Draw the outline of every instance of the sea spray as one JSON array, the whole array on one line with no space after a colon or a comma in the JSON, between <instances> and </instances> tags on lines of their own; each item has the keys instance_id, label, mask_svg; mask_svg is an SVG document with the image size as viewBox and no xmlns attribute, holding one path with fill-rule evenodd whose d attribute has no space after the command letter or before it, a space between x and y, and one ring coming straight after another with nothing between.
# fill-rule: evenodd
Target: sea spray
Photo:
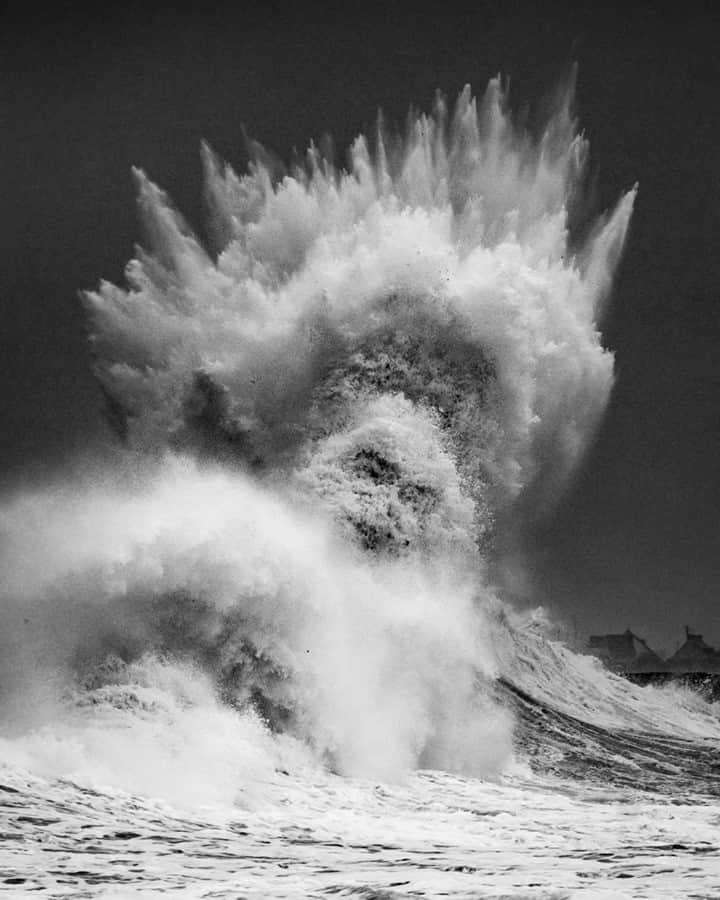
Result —
<instances>
[{"instance_id":1,"label":"sea spray","mask_svg":"<svg viewBox=\"0 0 720 900\"><path fill-rule=\"evenodd\" d=\"M492 651L477 602L478 586L467 571L412 557L375 560L333 534L327 522L294 509L240 473L198 469L195 464L172 457L155 469L145 489L134 492L90 489L78 494L71 487L56 495L54 509L44 493L24 497L4 509L5 532L15 536L2 560L15 603L32 617L24 622L24 645L16 648L17 632L4 631L3 664L25 683L35 674L22 665L32 640L32 663L96 686L109 673L103 664L109 654L131 662L155 654L188 660L212 675L218 693L235 708L257 707L269 724L305 737L331 766L345 772L389 777L415 765L421 756L429 764L440 765L439 748L448 747L447 765L490 770L500 767L509 751L509 718L478 691L479 682L494 675ZM113 691L103 699L110 705L118 698Z\"/></svg>"},{"instance_id":2,"label":"sea spray","mask_svg":"<svg viewBox=\"0 0 720 900\"><path fill-rule=\"evenodd\" d=\"M404 143L390 155L381 131L373 156L363 136L352 145L350 172L338 172L311 147L306 166L277 181L260 161L242 178L204 151L211 218L225 222L226 241L216 258L208 254L160 190L137 171L141 210L149 243L127 267L128 290L107 283L86 295L97 372L121 430L140 446L213 447L251 465L294 465L323 430L340 424L355 394L402 393L440 415L452 440L459 442L495 494L514 495L530 483L547 456L562 470L577 460L603 410L612 380L612 354L602 348L596 320L626 233L635 191L630 191L592 233L586 245L569 254L568 207L580 182L588 145L575 132L566 97L538 142L512 126L499 82L493 80L479 109L466 88L450 122L440 99L432 116L416 118ZM360 366L362 376L342 390L337 371ZM337 387L339 409L333 409L327 382Z\"/></svg>"},{"instance_id":3,"label":"sea spray","mask_svg":"<svg viewBox=\"0 0 720 900\"><path fill-rule=\"evenodd\" d=\"M601 344L597 320L627 233L634 189L576 246L568 233L568 215L581 188L588 143L576 132L569 89L537 139L513 126L500 80L493 80L479 105L465 88L451 116L440 98L431 115L412 117L405 140L393 142L382 128L372 142L360 136L352 146L348 171L339 171L312 146L304 164L278 178L260 158L240 177L203 147L207 199L218 252L210 254L155 184L136 171L147 244L128 265L126 289L106 282L84 296L96 369L111 419L136 473L128 482L120 473L27 492L2 505L3 629L2 702L14 729L69 720L66 711L85 692L123 718L152 715L142 703L128 711L127 683L147 683L154 671L167 694L167 666L198 673L211 687L164 708L217 707L303 741L330 769L388 779L418 765L492 774L501 770L511 751L511 719L488 687L499 671L494 637L508 620L488 584L487 563L520 512L557 496L602 417L612 383L613 357ZM39 700L29 711L22 702L31 689Z\"/></svg>"}]
</instances>

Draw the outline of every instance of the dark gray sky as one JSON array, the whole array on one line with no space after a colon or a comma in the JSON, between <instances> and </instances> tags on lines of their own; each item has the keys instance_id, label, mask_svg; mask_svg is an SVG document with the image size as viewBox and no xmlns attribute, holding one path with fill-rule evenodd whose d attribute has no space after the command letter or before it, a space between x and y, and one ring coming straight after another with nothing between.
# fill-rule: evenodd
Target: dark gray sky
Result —
<instances>
[{"instance_id":1,"label":"dark gray sky","mask_svg":"<svg viewBox=\"0 0 720 900\"><path fill-rule=\"evenodd\" d=\"M437 87L452 97L468 81L480 92L497 71L511 76L511 101L518 106L535 103L553 87L572 59L579 62L578 113L590 141L598 207L607 207L637 180L641 186L627 250L604 331L607 345L616 351L618 381L608 415L582 470L561 506L527 538L531 580L548 605L575 620L580 631L632 627L670 649L686 622L720 644L720 369L720 166L720 13L715 4L626 4L452 3L316 4L289 11L284 4L238 2L194 12L129 3L120 15L72 8L34 15L30 7L5 13L1 31L0 113L2 117L0 319L0 462L6 483L53 467L103 435L100 397L91 377L77 292L105 277L118 282L139 233L129 167L140 165L165 188L195 225L202 224L199 142L204 137L239 169L244 165L242 127L282 157L329 131L340 149L373 121L380 105L390 120L402 120L410 103L427 107Z\"/></svg>"}]
</instances>

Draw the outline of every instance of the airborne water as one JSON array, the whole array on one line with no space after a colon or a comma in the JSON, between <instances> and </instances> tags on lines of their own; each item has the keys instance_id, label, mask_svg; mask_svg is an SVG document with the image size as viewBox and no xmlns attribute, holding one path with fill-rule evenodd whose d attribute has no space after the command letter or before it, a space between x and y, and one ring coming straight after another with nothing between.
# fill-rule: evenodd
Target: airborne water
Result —
<instances>
[{"instance_id":1,"label":"airborne water","mask_svg":"<svg viewBox=\"0 0 720 900\"><path fill-rule=\"evenodd\" d=\"M720 894L718 710L690 690L633 686L552 638L541 614L513 610L492 587L495 558L522 520L542 514L559 495L601 420L613 381L613 354L603 347L598 326L631 218L634 188L579 238L568 233L569 216L581 197L588 143L576 131L569 89L537 137L513 125L500 82L492 81L479 105L465 89L450 114L439 98L431 115L411 118L405 139L358 137L343 172L311 147L303 164L283 173L260 156L241 178L203 147L212 249L204 247L158 188L136 172L146 243L127 266L125 288L106 283L83 295L97 372L120 448L113 463L6 496L0 507L2 594L0 649L0 805L3 811L0 891L61 896L319 897L323 896L594 897L708 897Z\"/></svg>"}]
</instances>

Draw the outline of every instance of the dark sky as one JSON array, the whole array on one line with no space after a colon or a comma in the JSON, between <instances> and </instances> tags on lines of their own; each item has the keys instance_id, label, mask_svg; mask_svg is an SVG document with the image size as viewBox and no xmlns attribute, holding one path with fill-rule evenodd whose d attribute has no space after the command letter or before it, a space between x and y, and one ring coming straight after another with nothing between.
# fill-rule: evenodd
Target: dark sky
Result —
<instances>
[{"instance_id":1,"label":"dark sky","mask_svg":"<svg viewBox=\"0 0 720 900\"><path fill-rule=\"evenodd\" d=\"M604 331L607 345L615 350L619 381L596 444L561 507L528 538L531 581L550 607L576 620L579 631L635 629L671 649L686 622L720 644L720 369L717 348L720 344L720 15L711 4L624 4L412 3L306 5L289 12L291 4L237 3L191 12L128 4L120 15L59 6L50 16L23 6L0 21L1 196L2 201L0 461L6 482L59 464L103 434L100 397L91 377L77 292L105 277L119 282L139 232L129 167L140 165L165 188L195 225L202 223L199 142L203 137L239 168L244 164L243 127L282 157L330 131L341 149L383 109L389 119L401 121L411 103L427 108L437 87L452 97L468 81L480 92L497 71L510 75L512 104L538 103L576 59L579 64L578 113L590 142L598 205L606 208L637 180L640 190L627 250Z\"/></svg>"}]
</instances>

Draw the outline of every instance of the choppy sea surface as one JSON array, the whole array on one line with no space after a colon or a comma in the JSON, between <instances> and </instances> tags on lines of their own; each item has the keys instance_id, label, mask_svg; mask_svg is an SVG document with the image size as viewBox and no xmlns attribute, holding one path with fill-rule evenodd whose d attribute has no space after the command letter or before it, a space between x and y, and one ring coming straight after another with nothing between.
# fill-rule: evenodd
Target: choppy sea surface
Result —
<instances>
[{"instance_id":1,"label":"choppy sea surface","mask_svg":"<svg viewBox=\"0 0 720 900\"><path fill-rule=\"evenodd\" d=\"M522 718L517 759L510 772L490 780L427 770L415 772L394 783L342 777L320 770L278 771L219 803L187 809L103 787L86 788L69 779L44 779L4 766L0 794L2 830L0 850L0 891L9 896L86 897L184 896L202 898L408 897L507 898L591 897L604 898L715 898L720 896L720 743L717 738L690 740L588 725L505 685L501 689L514 698Z\"/></svg>"}]
</instances>

